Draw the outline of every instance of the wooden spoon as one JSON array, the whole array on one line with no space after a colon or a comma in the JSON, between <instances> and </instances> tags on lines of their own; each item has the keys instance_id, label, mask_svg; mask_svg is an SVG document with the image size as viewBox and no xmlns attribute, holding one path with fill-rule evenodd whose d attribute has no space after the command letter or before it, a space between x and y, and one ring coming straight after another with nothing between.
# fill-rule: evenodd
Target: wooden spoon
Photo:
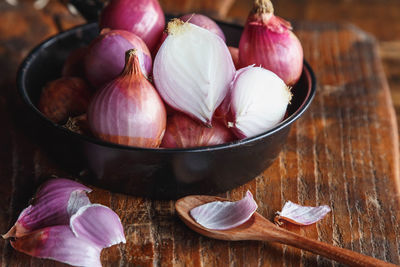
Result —
<instances>
[{"instance_id":1,"label":"wooden spoon","mask_svg":"<svg viewBox=\"0 0 400 267\"><path fill-rule=\"evenodd\" d=\"M397 266L389 263L349 250L311 239L294 233L277 226L256 212L246 223L234 228L226 230L212 230L205 228L200 225L190 216L189 211L195 207L209 202L218 201L228 201L227 199L211 196L205 196L198 195L194 196L188 196L180 199L176 202L175 207L179 216L188 227L197 232L208 237L216 239L235 241L240 240L254 240L276 242L296 247L334 260L352 266Z\"/></svg>"}]
</instances>

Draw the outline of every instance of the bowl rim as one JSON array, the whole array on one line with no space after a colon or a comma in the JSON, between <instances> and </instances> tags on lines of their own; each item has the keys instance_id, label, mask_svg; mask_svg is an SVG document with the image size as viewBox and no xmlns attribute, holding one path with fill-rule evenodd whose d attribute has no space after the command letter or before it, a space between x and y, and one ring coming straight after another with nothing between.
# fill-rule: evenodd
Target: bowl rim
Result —
<instances>
[{"instance_id":1,"label":"bowl rim","mask_svg":"<svg viewBox=\"0 0 400 267\"><path fill-rule=\"evenodd\" d=\"M222 150L247 145L265 138L289 126L293 123L307 110L315 96L316 90L316 80L314 72L308 62L304 58L303 63L303 71L309 84L307 94L299 108L288 117L271 129L255 136L222 144L209 146L182 148L149 148L129 146L108 142L97 138L76 133L66 128L59 124L53 122L43 115L33 103L28 95L25 82L27 72L31 64L38 56L40 51L50 46L59 40L74 33L79 30L83 30L94 27L98 24L94 22L80 25L52 36L44 40L31 50L28 55L23 61L19 67L17 74L17 85L20 96L23 100L46 124L51 126L65 134L75 138L79 139L102 146L108 147L113 149L126 150L144 151L160 153L183 152L197 152ZM230 27L234 27L243 30L242 26L219 21L216 23L226 25Z\"/></svg>"}]
</instances>

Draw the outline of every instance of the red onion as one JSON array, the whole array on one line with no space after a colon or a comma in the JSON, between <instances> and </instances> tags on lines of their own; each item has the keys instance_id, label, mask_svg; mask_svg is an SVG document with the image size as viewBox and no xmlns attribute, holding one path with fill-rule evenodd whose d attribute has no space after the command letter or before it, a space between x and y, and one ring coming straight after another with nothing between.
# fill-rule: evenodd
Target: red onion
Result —
<instances>
[{"instance_id":1,"label":"red onion","mask_svg":"<svg viewBox=\"0 0 400 267\"><path fill-rule=\"evenodd\" d=\"M206 29L216 34L224 40L224 43L226 40L225 35L221 29L213 20L206 16L199 14L192 13L181 16L180 19L185 22L189 22L193 24Z\"/></svg>"},{"instance_id":2,"label":"red onion","mask_svg":"<svg viewBox=\"0 0 400 267\"><path fill-rule=\"evenodd\" d=\"M212 128L207 127L195 121L181 113L177 113L167 118L167 127L161 146L167 148L182 148L217 145L235 140L232 134L222 123L214 122Z\"/></svg>"},{"instance_id":3,"label":"red onion","mask_svg":"<svg viewBox=\"0 0 400 267\"><path fill-rule=\"evenodd\" d=\"M99 36L92 41L88 49L88 52L85 58L85 68L86 76L90 83L97 88L98 88L116 78L123 70L125 62L125 52L130 49L136 48L139 51L137 52L142 72L146 77L151 74L152 66L152 60L151 55L146 45L141 38L130 32L122 30L103 30Z\"/></svg>"},{"instance_id":4,"label":"red onion","mask_svg":"<svg viewBox=\"0 0 400 267\"><path fill-rule=\"evenodd\" d=\"M157 43L165 26L165 17L158 0L112 0L102 11L100 19L100 28L106 28L126 30L132 32L142 38L150 50L151 52Z\"/></svg>"},{"instance_id":5,"label":"red onion","mask_svg":"<svg viewBox=\"0 0 400 267\"><path fill-rule=\"evenodd\" d=\"M264 132L274 127L284 118L287 106L291 98L291 94L288 88L282 80L274 73L261 67L256 67L250 66L245 68L238 70L227 97L219 109L219 111L226 114L228 122L228 127L231 127L236 136L240 138L251 137Z\"/></svg>"},{"instance_id":6,"label":"red onion","mask_svg":"<svg viewBox=\"0 0 400 267\"><path fill-rule=\"evenodd\" d=\"M243 67L254 64L270 70L279 76L287 85L292 86L297 82L301 74L303 66L303 52L302 47L298 39L291 30L292 29L290 23L274 15L272 3L268 0L255 0L253 9L248 18L242 35L240 40L239 49L240 66Z\"/></svg>"},{"instance_id":7,"label":"red onion","mask_svg":"<svg viewBox=\"0 0 400 267\"><path fill-rule=\"evenodd\" d=\"M158 147L161 142L166 126L166 113L164 105L160 97L154 87L142 74L139 66L139 59L136 50L129 50L126 54L126 65L121 75L117 78L98 91L90 104L88 111L88 121L93 134L103 140L120 144L142 147Z\"/></svg>"},{"instance_id":8,"label":"red onion","mask_svg":"<svg viewBox=\"0 0 400 267\"><path fill-rule=\"evenodd\" d=\"M167 103L172 107L206 124L211 125L211 119L215 110L224 99L228 91L229 85L233 79L235 71L231 56L227 47L223 40L209 31L190 23L185 23L178 19L175 19L168 24L168 35L157 54L155 59L153 73L156 86L160 94Z\"/></svg>"}]
</instances>

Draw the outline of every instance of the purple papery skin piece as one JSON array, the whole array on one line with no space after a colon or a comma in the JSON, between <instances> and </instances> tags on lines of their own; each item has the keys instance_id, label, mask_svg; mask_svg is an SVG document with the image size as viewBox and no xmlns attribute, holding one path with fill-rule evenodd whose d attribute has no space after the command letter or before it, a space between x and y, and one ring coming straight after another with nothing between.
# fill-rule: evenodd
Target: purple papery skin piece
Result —
<instances>
[{"instance_id":1,"label":"purple papery skin piece","mask_svg":"<svg viewBox=\"0 0 400 267\"><path fill-rule=\"evenodd\" d=\"M81 184L71 180L59 178L50 180L42 185L39 189L33 201L33 204L29 206L21 212L17 221L11 230L7 234L3 236L4 238L13 237L19 237L35 230L54 225L68 225L71 216L82 206L90 204L90 201L85 192L91 192L91 189Z\"/></svg>"},{"instance_id":2,"label":"purple papery skin piece","mask_svg":"<svg viewBox=\"0 0 400 267\"><path fill-rule=\"evenodd\" d=\"M288 219L293 222L302 225L309 225L317 222L325 217L331 210L328 205L317 206L319 207L302 206L294 203L290 201L287 201L282 209L282 211L277 213L280 217L284 219Z\"/></svg>"},{"instance_id":3,"label":"purple papery skin piece","mask_svg":"<svg viewBox=\"0 0 400 267\"><path fill-rule=\"evenodd\" d=\"M246 196L242 199L238 201L234 202L230 202L226 201L225 202L217 201L208 203L194 208L190 210L190 214L195 221L202 226L209 229L216 230L225 230L233 228L242 224L249 220L253 214L257 209L257 203L254 201L253 196L250 191L246 191Z\"/></svg>"},{"instance_id":4,"label":"purple papery skin piece","mask_svg":"<svg viewBox=\"0 0 400 267\"><path fill-rule=\"evenodd\" d=\"M126 243L124 232L120 219L116 213L108 207L98 204L92 204L80 208L71 218L70 222L70 226L73 232L77 237L89 240L102 248L106 248L119 243Z\"/></svg>"},{"instance_id":5,"label":"purple papery skin piece","mask_svg":"<svg viewBox=\"0 0 400 267\"><path fill-rule=\"evenodd\" d=\"M75 266L80 266L101 267L100 257L101 247L95 245L89 240L76 237L68 225L59 225L45 228L34 232L10 242L13 248L19 251L32 256L40 258L56 260L65 263Z\"/></svg>"}]
</instances>

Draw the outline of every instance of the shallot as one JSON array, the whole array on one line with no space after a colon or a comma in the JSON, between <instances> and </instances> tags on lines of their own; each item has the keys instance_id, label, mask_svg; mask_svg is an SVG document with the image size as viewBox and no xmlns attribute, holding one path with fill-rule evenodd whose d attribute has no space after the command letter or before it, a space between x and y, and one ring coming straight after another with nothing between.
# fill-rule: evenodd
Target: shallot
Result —
<instances>
[{"instance_id":1,"label":"shallot","mask_svg":"<svg viewBox=\"0 0 400 267\"><path fill-rule=\"evenodd\" d=\"M165 17L158 0L112 0L103 10L100 17L100 27L105 28L118 29L130 31L140 37L146 44L151 51L153 50L160 38L165 26Z\"/></svg>"},{"instance_id":2,"label":"shallot","mask_svg":"<svg viewBox=\"0 0 400 267\"><path fill-rule=\"evenodd\" d=\"M99 88L114 79L121 74L125 64L125 52L130 49L136 49L142 72L147 78L151 73L152 69L152 60L150 52L141 38L130 32L122 30L112 30L106 29L101 32L101 34L91 42L84 60L86 77L88 80L94 87Z\"/></svg>"},{"instance_id":3,"label":"shallot","mask_svg":"<svg viewBox=\"0 0 400 267\"><path fill-rule=\"evenodd\" d=\"M274 10L270 0L254 0L254 7L248 18L240 40L239 49L239 53L240 67L245 67L254 64L270 70L276 74L289 86L293 86L298 80L302 72L303 66L303 51L299 40L291 30L292 28L290 23L277 16L274 15Z\"/></svg>"},{"instance_id":4,"label":"shallot","mask_svg":"<svg viewBox=\"0 0 400 267\"><path fill-rule=\"evenodd\" d=\"M208 125L211 125L212 116L225 97L228 91L229 85L234 77L235 69L230 53L224 41L215 34L198 26L176 19L168 23L168 35L157 53L154 64L153 74L156 87L164 100L172 107Z\"/></svg>"},{"instance_id":5,"label":"shallot","mask_svg":"<svg viewBox=\"0 0 400 267\"><path fill-rule=\"evenodd\" d=\"M229 127L231 127L236 135L240 138L245 138L254 136L262 133L274 127L284 118L287 107L291 99L291 94L289 89L281 79L274 73L261 67L251 66L238 70L227 97L221 107L221 113L226 115Z\"/></svg>"},{"instance_id":6,"label":"shallot","mask_svg":"<svg viewBox=\"0 0 400 267\"><path fill-rule=\"evenodd\" d=\"M140 68L139 63L138 51L133 49L126 52L126 62L125 67L121 75L106 85L95 94L87 112L89 125L94 135L103 140L119 144L142 147L154 148L159 146L165 131L166 123L166 111L162 100L153 86L143 75Z\"/></svg>"},{"instance_id":7,"label":"shallot","mask_svg":"<svg viewBox=\"0 0 400 267\"><path fill-rule=\"evenodd\" d=\"M177 113L167 118L167 127L161 146L167 148L183 148L216 145L226 143L234 140L232 133L222 124L218 122L214 122L211 128L203 125L181 113Z\"/></svg>"}]
</instances>

